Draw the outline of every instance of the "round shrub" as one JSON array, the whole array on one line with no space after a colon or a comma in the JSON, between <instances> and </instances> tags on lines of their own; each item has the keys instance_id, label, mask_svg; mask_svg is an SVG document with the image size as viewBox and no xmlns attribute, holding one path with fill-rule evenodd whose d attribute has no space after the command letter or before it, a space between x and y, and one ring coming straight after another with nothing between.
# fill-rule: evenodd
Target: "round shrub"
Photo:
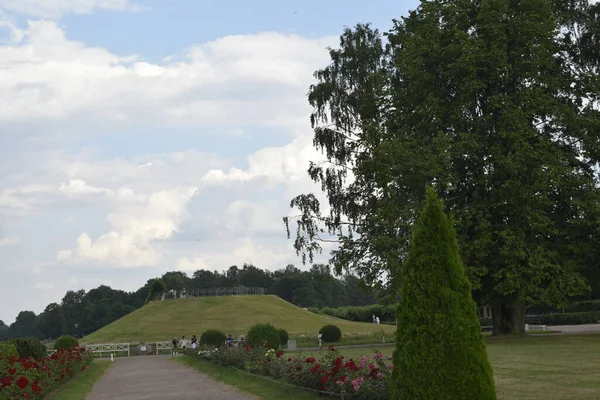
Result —
<instances>
[{"instance_id":1,"label":"round shrub","mask_svg":"<svg viewBox=\"0 0 600 400\"><path fill-rule=\"evenodd\" d=\"M2 341L4 342L0 342L0 357L3 357L7 359L11 357L18 357L18 354L17 349L14 343L7 341Z\"/></svg>"},{"instance_id":2,"label":"round shrub","mask_svg":"<svg viewBox=\"0 0 600 400\"><path fill-rule=\"evenodd\" d=\"M249 330L247 335L246 340L249 345L253 347L266 345L271 348L276 349L280 346L280 339L279 330L270 324L257 324L252 326Z\"/></svg>"},{"instance_id":3,"label":"round shrub","mask_svg":"<svg viewBox=\"0 0 600 400\"><path fill-rule=\"evenodd\" d=\"M201 336L199 342L202 345L207 345L220 346L224 345L226 339L227 339L226 335L222 332L218 330L211 329L204 332Z\"/></svg>"},{"instance_id":4,"label":"round shrub","mask_svg":"<svg viewBox=\"0 0 600 400\"><path fill-rule=\"evenodd\" d=\"M282 346L287 344L289 339L289 335L287 331L283 329L279 329L280 344L282 345Z\"/></svg>"},{"instance_id":5,"label":"round shrub","mask_svg":"<svg viewBox=\"0 0 600 400\"><path fill-rule=\"evenodd\" d=\"M320 329L319 334L323 335L322 336L321 339L325 342L336 342L340 340L341 338L341 333L342 335L340 328L334 325L325 325Z\"/></svg>"},{"instance_id":6,"label":"round shrub","mask_svg":"<svg viewBox=\"0 0 600 400\"><path fill-rule=\"evenodd\" d=\"M60 337L59 337L54 344L54 349L56 350L67 349L71 349L76 347L80 345L79 344L77 340L72 336L68 335L64 335Z\"/></svg>"},{"instance_id":7,"label":"round shrub","mask_svg":"<svg viewBox=\"0 0 600 400\"><path fill-rule=\"evenodd\" d=\"M47 350L45 345L44 345L38 340L32 337L26 338L17 338L10 340L15 347L19 357L22 358L26 358L30 357L39 360L47 356Z\"/></svg>"}]
</instances>

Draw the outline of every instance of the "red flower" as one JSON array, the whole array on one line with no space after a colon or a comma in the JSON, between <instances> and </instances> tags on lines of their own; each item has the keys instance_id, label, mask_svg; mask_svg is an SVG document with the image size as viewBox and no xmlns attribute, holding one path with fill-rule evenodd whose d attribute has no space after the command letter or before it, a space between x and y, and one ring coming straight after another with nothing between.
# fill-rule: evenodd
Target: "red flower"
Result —
<instances>
[{"instance_id":1,"label":"red flower","mask_svg":"<svg viewBox=\"0 0 600 400\"><path fill-rule=\"evenodd\" d=\"M33 386L32 384L32 390L38 395L40 395L42 393L42 389L38 384L34 384Z\"/></svg>"},{"instance_id":2,"label":"red flower","mask_svg":"<svg viewBox=\"0 0 600 400\"><path fill-rule=\"evenodd\" d=\"M9 375L15 375L16 371L16 369L14 368L9 368L8 371Z\"/></svg>"},{"instance_id":3,"label":"red flower","mask_svg":"<svg viewBox=\"0 0 600 400\"><path fill-rule=\"evenodd\" d=\"M320 364L318 363L316 364L312 367L310 371L312 372L310 373L316 373L320 368Z\"/></svg>"},{"instance_id":4,"label":"red flower","mask_svg":"<svg viewBox=\"0 0 600 400\"><path fill-rule=\"evenodd\" d=\"M280 350L280 352L279 350L276 354L276 358L277 356L278 358L282 356L284 353L284 352Z\"/></svg>"},{"instance_id":5,"label":"red flower","mask_svg":"<svg viewBox=\"0 0 600 400\"><path fill-rule=\"evenodd\" d=\"M324 386L327 381L329 377L329 375L324 375L321 379L320 381Z\"/></svg>"},{"instance_id":6,"label":"red flower","mask_svg":"<svg viewBox=\"0 0 600 400\"><path fill-rule=\"evenodd\" d=\"M16 385L21 389L25 389L29 383L29 381L26 377L22 376L16 381Z\"/></svg>"},{"instance_id":7,"label":"red flower","mask_svg":"<svg viewBox=\"0 0 600 400\"><path fill-rule=\"evenodd\" d=\"M313 363L317 360L313 357L309 357L305 359L306 363Z\"/></svg>"}]
</instances>

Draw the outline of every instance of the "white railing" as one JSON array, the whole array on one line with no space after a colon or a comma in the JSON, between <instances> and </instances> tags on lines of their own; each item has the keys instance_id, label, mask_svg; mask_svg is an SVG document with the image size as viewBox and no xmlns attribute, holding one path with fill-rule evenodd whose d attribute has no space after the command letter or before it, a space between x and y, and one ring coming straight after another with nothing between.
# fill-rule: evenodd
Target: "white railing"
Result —
<instances>
[{"instance_id":1,"label":"white railing","mask_svg":"<svg viewBox=\"0 0 600 400\"><path fill-rule=\"evenodd\" d=\"M100 353L102 356L102 353L110 353L114 355L115 352L126 352L129 357L130 355L130 347L129 343L119 343L115 344L94 344L86 345L86 350L95 353Z\"/></svg>"},{"instance_id":2,"label":"white railing","mask_svg":"<svg viewBox=\"0 0 600 400\"><path fill-rule=\"evenodd\" d=\"M57 352L57 350L47 350L47 355L50 356Z\"/></svg>"},{"instance_id":3,"label":"white railing","mask_svg":"<svg viewBox=\"0 0 600 400\"><path fill-rule=\"evenodd\" d=\"M159 350L172 350L173 348L173 346L172 341L166 341L162 342L156 342L155 348L156 346L156 352L157 356L159 354Z\"/></svg>"}]
</instances>

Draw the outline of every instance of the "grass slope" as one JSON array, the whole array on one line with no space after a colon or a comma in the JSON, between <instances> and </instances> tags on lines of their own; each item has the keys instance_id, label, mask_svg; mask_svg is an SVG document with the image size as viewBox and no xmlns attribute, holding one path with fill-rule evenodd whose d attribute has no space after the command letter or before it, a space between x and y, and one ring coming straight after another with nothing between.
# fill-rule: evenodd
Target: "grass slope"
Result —
<instances>
[{"instance_id":1,"label":"grass slope","mask_svg":"<svg viewBox=\"0 0 600 400\"><path fill-rule=\"evenodd\" d=\"M127 343L163 341L184 335L188 337L194 334L199 337L206 329L219 329L225 333L237 336L246 334L249 327L256 323L271 323L277 327L286 329L292 336L303 334L314 336L323 325L332 324L338 325L344 334L369 334L383 331L390 335L396 330L394 326L381 325L353 322L316 314L295 306L276 296L266 295L264 296L225 296L158 301L149 304L100 329L81 340L82 344L99 343Z\"/></svg>"}]
</instances>

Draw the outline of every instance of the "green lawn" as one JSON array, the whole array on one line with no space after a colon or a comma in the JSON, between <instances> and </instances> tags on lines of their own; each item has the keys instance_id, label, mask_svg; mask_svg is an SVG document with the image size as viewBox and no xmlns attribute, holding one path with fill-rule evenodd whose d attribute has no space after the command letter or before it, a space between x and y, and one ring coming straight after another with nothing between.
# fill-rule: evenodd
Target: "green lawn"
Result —
<instances>
[{"instance_id":1,"label":"green lawn","mask_svg":"<svg viewBox=\"0 0 600 400\"><path fill-rule=\"evenodd\" d=\"M66 383L56 391L49 395L45 400L84 400L94 385L112 364L110 361L104 360L94 360L92 363L90 368L81 372L72 379Z\"/></svg>"},{"instance_id":2,"label":"green lawn","mask_svg":"<svg viewBox=\"0 0 600 400\"><path fill-rule=\"evenodd\" d=\"M486 337L488 354L494 370L498 400L595 400L600 398L600 373L597 368L600 364L600 335L560 335L556 336L501 338ZM267 382L260 378L253 377L227 368L222 368L222 378L219 378L219 367L196 359L181 357L176 361L184 363L225 382L241 389L260 396L264 399L318 399L314 395L301 392L292 394L286 386ZM370 355L379 350L386 355L392 354L394 346L375 346L369 348L341 349L340 353L347 358L359 358L363 355ZM298 354L318 356L323 352L302 352Z\"/></svg>"},{"instance_id":3,"label":"green lawn","mask_svg":"<svg viewBox=\"0 0 600 400\"><path fill-rule=\"evenodd\" d=\"M600 335L560 335L555 336L504 338L486 338L487 350L494 371L498 400L596 400L600 398L600 373L597 368L600 364ZM341 349L339 353L348 358L359 358L363 355L369 355L379 350L386 355L393 353L393 347L375 347L370 348L352 349ZM304 354L318 357L319 352L302 352Z\"/></svg>"},{"instance_id":4,"label":"green lawn","mask_svg":"<svg viewBox=\"0 0 600 400\"><path fill-rule=\"evenodd\" d=\"M395 330L395 326L353 322L313 313L293 305L275 296L226 296L157 301L149 304L104 327L81 340L81 344L102 343L132 343L160 341L168 341L174 337L201 335L206 329L218 329L233 336L246 335L249 327L256 323L270 323L287 330L291 337L299 337L304 334L308 341L315 340L319 329L326 324L334 324L340 327L345 337L359 339L361 335L373 335L384 332L390 336Z\"/></svg>"}]
</instances>

